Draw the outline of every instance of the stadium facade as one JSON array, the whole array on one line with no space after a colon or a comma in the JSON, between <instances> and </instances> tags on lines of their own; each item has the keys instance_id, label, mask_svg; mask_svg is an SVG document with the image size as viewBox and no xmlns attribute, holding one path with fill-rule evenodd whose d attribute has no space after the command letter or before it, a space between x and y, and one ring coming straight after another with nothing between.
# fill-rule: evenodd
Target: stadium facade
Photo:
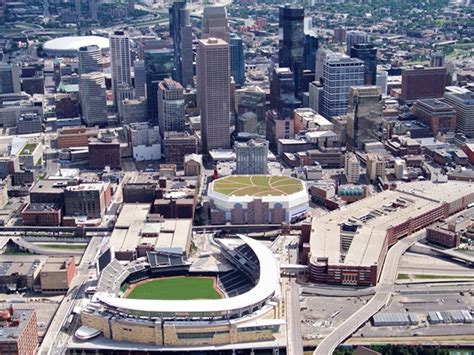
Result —
<instances>
[{"instance_id":1,"label":"stadium facade","mask_svg":"<svg viewBox=\"0 0 474 355\"><path fill-rule=\"evenodd\" d=\"M403 185L395 190L388 190L369 198L358 201L340 210L329 213L319 218L314 218L311 225L309 262L311 280L320 283L360 286L373 286L377 284L389 248L402 238L421 230L434 223L464 209L474 202L474 183L449 181L447 183L437 184L430 182L417 182Z\"/></svg>"},{"instance_id":2,"label":"stadium facade","mask_svg":"<svg viewBox=\"0 0 474 355\"><path fill-rule=\"evenodd\" d=\"M217 238L214 242L221 248L223 255L234 269L216 275L217 285L226 297L220 299L206 300L151 300L123 298L121 289L124 284L130 285L151 278L180 275L197 274L189 271L189 266L181 255L173 255L172 251L149 252L146 258L141 258L127 264L122 264L113 259L102 272L96 293L89 304L82 310L81 317L82 329L87 329L92 334L97 334L92 330L98 330L103 337L122 342L144 343L158 347L200 347L274 340L284 322L280 317L280 274L278 262L271 250L259 242L241 235L239 244L225 243Z\"/></svg>"},{"instance_id":3,"label":"stadium facade","mask_svg":"<svg viewBox=\"0 0 474 355\"><path fill-rule=\"evenodd\" d=\"M225 177L212 182L208 188L208 197L211 207L211 218L213 225L228 222L235 224L277 224L294 221L301 217L305 216L309 208L309 198L306 186L302 180L290 177L263 175L242 175Z\"/></svg>"}]
</instances>

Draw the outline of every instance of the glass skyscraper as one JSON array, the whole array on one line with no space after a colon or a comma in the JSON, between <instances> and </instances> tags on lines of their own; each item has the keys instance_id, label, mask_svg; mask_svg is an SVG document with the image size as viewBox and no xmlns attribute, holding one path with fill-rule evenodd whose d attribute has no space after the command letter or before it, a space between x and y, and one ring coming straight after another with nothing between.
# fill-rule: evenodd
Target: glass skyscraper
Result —
<instances>
[{"instance_id":1,"label":"glass skyscraper","mask_svg":"<svg viewBox=\"0 0 474 355\"><path fill-rule=\"evenodd\" d=\"M245 71L244 50L244 46L243 41L240 37L236 36L232 36L230 39L230 44L231 66L231 73L237 86L242 86L245 82Z\"/></svg>"},{"instance_id":2,"label":"glass skyscraper","mask_svg":"<svg viewBox=\"0 0 474 355\"><path fill-rule=\"evenodd\" d=\"M174 78L185 86L191 85L192 81L193 73L192 28L189 22L189 12L186 8L186 0L178 0L173 2L169 10L169 27L170 35L173 40L174 61L175 69L176 67Z\"/></svg>"},{"instance_id":3,"label":"glass skyscraper","mask_svg":"<svg viewBox=\"0 0 474 355\"><path fill-rule=\"evenodd\" d=\"M172 50L162 49L157 49L153 50L146 50L144 58L145 63L146 81L148 116L149 121L157 125L159 124L157 95L159 82L164 79L172 76L175 69L174 62L174 55Z\"/></svg>"},{"instance_id":4,"label":"glass skyscraper","mask_svg":"<svg viewBox=\"0 0 474 355\"><path fill-rule=\"evenodd\" d=\"M279 8L279 64L280 68L287 67L294 73L295 93L298 98L300 98L302 94L303 73L304 65L303 59L304 53L304 8L293 7L287 5Z\"/></svg>"},{"instance_id":5,"label":"glass skyscraper","mask_svg":"<svg viewBox=\"0 0 474 355\"><path fill-rule=\"evenodd\" d=\"M352 48L351 46L350 55L352 58L356 58L364 61L364 68L365 66L364 75L364 85L376 85L377 57L377 50L372 43L355 43Z\"/></svg>"}]
</instances>

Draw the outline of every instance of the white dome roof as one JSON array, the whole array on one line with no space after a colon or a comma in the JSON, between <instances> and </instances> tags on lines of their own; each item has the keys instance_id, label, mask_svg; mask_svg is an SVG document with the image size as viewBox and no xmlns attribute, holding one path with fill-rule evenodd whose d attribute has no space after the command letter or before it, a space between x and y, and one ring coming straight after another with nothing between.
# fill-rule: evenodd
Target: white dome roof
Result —
<instances>
[{"instance_id":1,"label":"white dome roof","mask_svg":"<svg viewBox=\"0 0 474 355\"><path fill-rule=\"evenodd\" d=\"M80 47L92 45L96 45L103 50L109 48L109 39L104 37L96 36L69 36L63 37L56 38L46 42L43 46L43 49L47 52L70 52L72 53L78 50Z\"/></svg>"}]
</instances>

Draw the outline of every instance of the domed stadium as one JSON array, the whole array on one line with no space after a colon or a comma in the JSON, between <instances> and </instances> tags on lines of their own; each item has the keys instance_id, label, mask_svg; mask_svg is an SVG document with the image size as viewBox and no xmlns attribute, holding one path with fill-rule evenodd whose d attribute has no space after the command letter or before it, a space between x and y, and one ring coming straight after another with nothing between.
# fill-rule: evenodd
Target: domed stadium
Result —
<instances>
[{"instance_id":1,"label":"domed stadium","mask_svg":"<svg viewBox=\"0 0 474 355\"><path fill-rule=\"evenodd\" d=\"M61 37L50 40L44 43L43 47L43 51L45 55L52 57L59 56L77 56L77 52L80 47L95 45L102 49L103 52L109 50L109 39L104 37L96 36L67 36L65 37Z\"/></svg>"}]
</instances>

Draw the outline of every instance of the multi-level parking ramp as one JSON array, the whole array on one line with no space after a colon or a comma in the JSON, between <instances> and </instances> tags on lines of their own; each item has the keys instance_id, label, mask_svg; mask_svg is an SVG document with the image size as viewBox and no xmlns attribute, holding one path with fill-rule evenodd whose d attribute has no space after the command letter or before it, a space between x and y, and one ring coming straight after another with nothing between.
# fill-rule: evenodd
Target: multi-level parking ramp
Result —
<instances>
[{"instance_id":1,"label":"multi-level parking ramp","mask_svg":"<svg viewBox=\"0 0 474 355\"><path fill-rule=\"evenodd\" d=\"M332 354L339 344L343 343L349 337L383 307L387 304L391 297L394 289L394 283L397 277L398 264L403 253L412 245L423 238L426 233L423 231L407 237L401 240L388 251L378 285L375 294L368 303L361 308L323 339L316 349L313 355L325 355Z\"/></svg>"}]
</instances>

